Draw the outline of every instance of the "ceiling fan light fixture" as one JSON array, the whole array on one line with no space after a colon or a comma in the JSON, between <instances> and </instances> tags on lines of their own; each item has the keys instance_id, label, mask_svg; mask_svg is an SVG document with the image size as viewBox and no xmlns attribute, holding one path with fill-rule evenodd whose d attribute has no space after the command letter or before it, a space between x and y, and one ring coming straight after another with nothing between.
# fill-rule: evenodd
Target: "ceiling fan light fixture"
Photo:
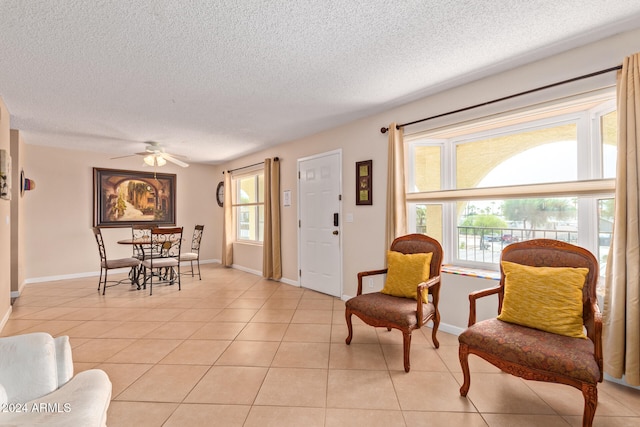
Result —
<instances>
[{"instance_id":1,"label":"ceiling fan light fixture","mask_svg":"<svg viewBox=\"0 0 640 427\"><path fill-rule=\"evenodd\" d=\"M146 155L143 159L145 163L146 164L150 166L163 166L167 163L165 159L160 156L158 156L154 154Z\"/></svg>"}]
</instances>

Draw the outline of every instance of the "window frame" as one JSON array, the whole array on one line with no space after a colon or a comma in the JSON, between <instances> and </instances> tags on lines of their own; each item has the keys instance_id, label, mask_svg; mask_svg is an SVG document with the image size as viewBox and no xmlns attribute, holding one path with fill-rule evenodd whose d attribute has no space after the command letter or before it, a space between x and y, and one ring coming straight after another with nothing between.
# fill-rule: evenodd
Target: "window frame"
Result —
<instances>
[{"instance_id":1,"label":"window frame","mask_svg":"<svg viewBox=\"0 0 640 427\"><path fill-rule=\"evenodd\" d=\"M578 214L578 244L599 255L598 204L599 199L614 198L615 178L603 178L603 163L604 159L601 127L602 117L616 109L614 87L609 87L598 92L593 101L581 101L580 96L572 97L573 101L557 100L557 107L551 102L538 109L534 106L520 109L514 114L505 113L464 123L452 124L438 129L418 132L404 137L407 145L405 164L406 168L407 227L410 232L415 232L415 205L441 205L443 243L447 262L456 265L493 270L498 270L498 264L458 259L457 238L458 219L455 202L477 200L495 200L569 196L577 198ZM577 155L577 179L573 181L503 186L456 189L456 149L457 145L508 134L520 133L568 123L576 123ZM420 146L441 146L441 189L433 191L410 191L416 189L415 149ZM562 105L582 104L591 106L582 109L574 107L573 111L564 111Z\"/></svg>"},{"instance_id":2,"label":"window frame","mask_svg":"<svg viewBox=\"0 0 640 427\"><path fill-rule=\"evenodd\" d=\"M260 188L261 182L264 186L264 167L259 167L232 176L232 184L233 192L232 209L234 220L236 242L259 245L263 245L264 235L264 200L259 201L261 194L264 199L264 188ZM246 208L255 209L256 227L255 234L255 238L247 238L241 237L241 227L245 222L241 221L241 208ZM257 197L257 201L242 202L239 192L240 190L239 181L251 178L254 180L254 190ZM260 214L262 211L262 217Z\"/></svg>"}]
</instances>

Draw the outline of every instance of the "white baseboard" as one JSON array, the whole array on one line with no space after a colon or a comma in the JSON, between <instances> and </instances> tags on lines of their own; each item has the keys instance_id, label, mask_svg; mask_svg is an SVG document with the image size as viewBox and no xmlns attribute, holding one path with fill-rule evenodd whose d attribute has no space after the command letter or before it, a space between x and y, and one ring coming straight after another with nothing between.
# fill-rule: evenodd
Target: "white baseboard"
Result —
<instances>
[{"instance_id":1,"label":"white baseboard","mask_svg":"<svg viewBox=\"0 0 640 427\"><path fill-rule=\"evenodd\" d=\"M263 275L262 274L262 272L257 270L247 268L239 265L233 264L232 264L231 268L259 276Z\"/></svg>"},{"instance_id":2,"label":"white baseboard","mask_svg":"<svg viewBox=\"0 0 640 427\"><path fill-rule=\"evenodd\" d=\"M201 265L214 263L221 263L219 262L221 261L212 259L213 260L200 260L200 263ZM186 266L190 267L190 261L184 261L180 263L181 268L182 267ZM193 266L197 268L195 264Z\"/></svg>"},{"instance_id":3,"label":"white baseboard","mask_svg":"<svg viewBox=\"0 0 640 427\"><path fill-rule=\"evenodd\" d=\"M92 272L77 273L60 275L50 276L46 276L34 278L30 278L25 280L24 284L48 282L62 280L67 280L80 278L93 277L100 277L100 271L90 271ZM129 268L124 268L118 269L109 270L109 274L128 273ZM219 263L219 260L201 260L199 264ZM190 266L190 264L187 260L187 262L181 263L181 266ZM18 291L21 292L22 288Z\"/></svg>"},{"instance_id":4,"label":"white baseboard","mask_svg":"<svg viewBox=\"0 0 640 427\"><path fill-rule=\"evenodd\" d=\"M12 305L9 305L9 306L6 312L0 321L0 331L2 331L2 330L8 321L10 316L12 312Z\"/></svg>"},{"instance_id":5,"label":"white baseboard","mask_svg":"<svg viewBox=\"0 0 640 427\"><path fill-rule=\"evenodd\" d=\"M25 284L49 282L54 281L93 277L100 277L100 271L93 271L91 272L78 273L50 276L45 276L26 279L19 291L11 293L11 297L14 298L19 297L23 289ZM233 264L232 268L259 276L263 275L261 271L251 269ZM289 285L298 287L300 286L298 281L285 278L282 278L278 281ZM110 270L110 274L126 273L130 270L127 268L118 269ZM201 260L200 264L222 263L219 259L210 259L208 260ZM180 263L181 267L185 266L190 267L190 261L186 261Z\"/></svg>"},{"instance_id":6,"label":"white baseboard","mask_svg":"<svg viewBox=\"0 0 640 427\"><path fill-rule=\"evenodd\" d=\"M262 271L251 269L241 266L234 264L232 264L231 268L259 276L262 276ZM291 279L282 278L278 280L274 280L288 285L299 287L299 285L298 281L291 280Z\"/></svg>"},{"instance_id":7,"label":"white baseboard","mask_svg":"<svg viewBox=\"0 0 640 427\"><path fill-rule=\"evenodd\" d=\"M26 279L25 282L27 284L48 282L62 280L67 280L81 278L92 277L96 277L101 274L98 272L83 272L85 273L63 274L65 275L46 276ZM110 272L115 273L126 272L129 270L125 268L123 269L118 269L110 270Z\"/></svg>"},{"instance_id":8,"label":"white baseboard","mask_svg":"<svg viewBox=\"0 0 640 427\"><path fill-rule=\"evenodd\" d=\"M285 284L290 285L296 287L300 287L299 281L284 278L280 278L279 281Z\"/></svg>"},{"instance_id":9,"label":"white baseboard","mask_svg":"<svg viewBox=\"0 0 640 427\"><path fill-rule=\"evenodd\" d=\"M604 376L604 380L611 382L631 388L638 390L640 390L640 386L633 386L629 384L624 381L624 377L619 379L611 376L605 373Z\"/></svg>"}]
</instances>

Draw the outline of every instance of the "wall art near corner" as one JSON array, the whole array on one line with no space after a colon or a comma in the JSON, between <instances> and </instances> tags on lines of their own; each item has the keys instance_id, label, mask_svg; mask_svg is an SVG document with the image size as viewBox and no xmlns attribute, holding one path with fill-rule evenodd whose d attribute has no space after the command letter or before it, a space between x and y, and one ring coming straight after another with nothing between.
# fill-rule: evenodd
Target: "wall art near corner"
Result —
<instances>
[{"instance_id":1,"label":"wall art near corner","mask_svg":"<svg viewBox=\"0 0 640 427\"><path fill-rule=\"evenodd\" d=\"M356 162L356 205L372 205L372 160Z\"/></svg>"},{"instance_id":2,"label":"wall art near corner","mask_svg":"<svg viewBox=\"0 0 640 427\"><path fill-rule=\"evenodd\" d=\"M11 158L6 150L0 150L0 198L10 200L11 198Z\"/></svg>"},{"instance_id":3,"label":"wall art near corner","mask_svg":"<svg viewBox=\"0 0 640 427\"><path fill-rule=\"evenodd\" d=\"M21 170L20 173L20 184L19 182L20 188L19 186L20 192L20 196L23 196L25 191L30 191L35 189L35 181L26 177L25 174L24 170Z\"/></svg>"},{"instance_id":4,"label":"wall art near corner","mask_svg":"<svg viewBox=\"0 0 640 427\"><path fill-rule=\"evenodd\" d=\"M111 227L126 227L135 224L176 225L176 174L93 168L94 200L94 226Z\"/></svg>"}]
</instances>

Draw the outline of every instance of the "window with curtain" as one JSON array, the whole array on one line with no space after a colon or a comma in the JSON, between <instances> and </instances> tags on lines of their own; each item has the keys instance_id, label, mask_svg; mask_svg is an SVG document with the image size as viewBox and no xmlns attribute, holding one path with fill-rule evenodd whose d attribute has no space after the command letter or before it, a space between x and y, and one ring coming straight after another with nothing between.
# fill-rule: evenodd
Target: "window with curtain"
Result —
<instances>
[{"instance_id":1,"label":"window with curtain","mask_svg":"<svg viewBox=\"0 0 640 427\"><path fill-rule=\"evenodd\" d=\"M589 249L600 258L601 270L604 275L613 222L613 195L616 164L616 128L615 89L611 88L500 115L413 135L404 134L407 147L406 169L407 173L408 230L429 235L439 239L447 251L448 263L497 270L502 248L513 242L536 238L548 238L566 241Z\"/></svg>"},{"instance_id":2,"label":"window with curtain","mask_svg":"<svg viewBox=\"0 0 640 427\"><path fill-rule=\"evenodd\" d=\"M234 196L234 214L236 218L236 235L238 241L246 241L256 243L262 243L264 236L264 170L259 170L233 177Z\"/></svg>"}]
</instances>

